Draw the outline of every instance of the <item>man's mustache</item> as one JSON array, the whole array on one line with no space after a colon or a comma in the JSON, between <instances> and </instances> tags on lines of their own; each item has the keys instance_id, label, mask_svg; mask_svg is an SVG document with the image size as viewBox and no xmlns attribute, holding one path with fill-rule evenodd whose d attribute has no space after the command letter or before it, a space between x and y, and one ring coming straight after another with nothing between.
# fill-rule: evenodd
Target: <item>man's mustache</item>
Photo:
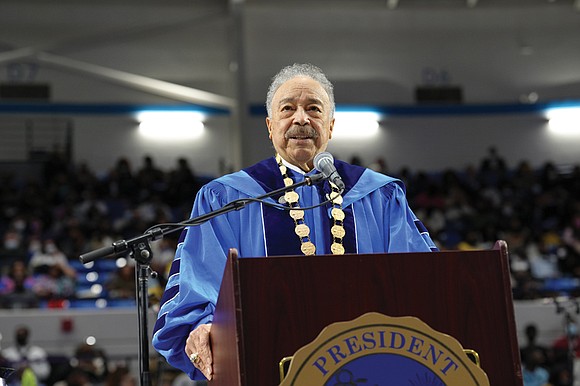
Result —
<instances>
[{"instance_id":1,"label":"man's mustache","mask_svg":"<svg viewBox=\"0 0 580 386\"><path fill-rule=\"evenodd\" d=\"M316 130L311 127L307 126L292 126L285 134L285 138L287 139L297 137L306 137L316 139L318 138L319 134Z\"/></svg>"}]
</instances>

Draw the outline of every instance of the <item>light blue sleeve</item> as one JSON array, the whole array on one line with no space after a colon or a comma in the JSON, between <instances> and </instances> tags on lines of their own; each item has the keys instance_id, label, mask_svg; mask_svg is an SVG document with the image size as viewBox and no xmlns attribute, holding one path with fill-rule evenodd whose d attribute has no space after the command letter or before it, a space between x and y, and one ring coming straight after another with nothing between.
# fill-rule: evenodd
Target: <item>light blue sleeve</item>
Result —
<instances>
[{"instance_id":1,"label":"light blue sleeve","mask_svg":"<svg viewBox=\"0 0 580 386\"><path fill-rule=\"evenodd\" d=\"M362 195L352 203L357 235L357 253L429 252L438 250L421 222L415 215L409 206L404 189L401 182L393 180Z\"/></svg>"},{"instance_id":2,"label":"light blue sleeve","mask_svg":"<svg viewBox=\"0 0 580 386\"><path fill-rule=\"evenodd\" d=\"M261 204L251 203L240 210L229 212L218 216L198 226L188 227L184 240L178 246L155 325L152 342L155 349L167 359L168 363L186 373L193 379L206 379L190 362L184 350L187 337L192 330L201 323L212 323L229 248L237 248L240 257L253 257L264 256L265 252L264 230ZM191 216L193 218L216 210L237 199L256 196L261 193L246 173L236 173L211 182L203 187L196 197Z\"/></svg>"},{"instance_id":3,"label":"light blue sleeve","mask_svg":"<svg viewBox=\"0 0 580 386\"><path fill-rule=\"evenodd\" d=\"M186 340L189 334L197 325L212 322L226 260L228 247L238 247L236 217L225 214L217 217L199 226L188 227L185 239L178 247L159 312L152 341L155 348L173 366L185 372L193 379L206 379L190 362L184 350ZM222 207L225 203L225 192L217 183L201 189L196 198L191 217L196 217Z\"/></svg>"},{"instance_id":4,"label":"light blue sleeve","mask_svg":"<svg viewBox=\"0 0 580 386\"><path fill-rule=\"evenodd\" d=\"M425 227L410 208L403 188L398 184L393 183L390 189L381 189L381 193L386 201L386 208L384 218L384 228L387 236L385 240L386 244L385 247L387 252L425 252L436 251L437 249Z\"/></svg>"}]
</instances>

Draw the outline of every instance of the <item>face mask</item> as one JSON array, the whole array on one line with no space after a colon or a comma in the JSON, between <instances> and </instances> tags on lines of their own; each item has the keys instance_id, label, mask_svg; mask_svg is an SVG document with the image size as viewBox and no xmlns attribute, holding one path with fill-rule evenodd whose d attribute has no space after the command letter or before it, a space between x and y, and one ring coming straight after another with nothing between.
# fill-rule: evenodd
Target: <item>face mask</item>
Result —
<instances>
[{"instance_id":1,"label":"face mask","mask_svg":"<svg viewBox=\"0 0 580 386\"><path fill-rule=\"evenodd\" d=\"M572 323L571 322L568 326L568 334L572 336L573 336L577 335L578 331L576 324Z\"/></svg>"},{"instance_id":2,"label":"face mask","mask_svg":"<svg viewBox=\"0 0 580 386\"><path fill-rule=\"evenodd\" d=\"M14 228L20 231L24 230L26 226L26 225L25 221L21 220L16 220L13 224Z\"/></svg>"},{"instance_id":3,"label":"face mask","mask_svg":"<svg viewBox=\"0 0 580 386\"><path fill-rule=\"evenodd\" d=\"M16 249L19 247L19 241L16 239L9 239L4 241L4 248L9 250Z\"/></svg>"}]
</instances>

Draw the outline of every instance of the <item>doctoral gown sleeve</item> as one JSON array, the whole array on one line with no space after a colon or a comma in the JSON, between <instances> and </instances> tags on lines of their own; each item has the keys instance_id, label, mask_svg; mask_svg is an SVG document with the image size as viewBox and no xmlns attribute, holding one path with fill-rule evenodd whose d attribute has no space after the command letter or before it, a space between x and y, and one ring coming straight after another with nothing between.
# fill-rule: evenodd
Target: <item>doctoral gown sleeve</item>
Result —
<instances>
[{"instance_id":1,"label":"doctoral gown sleeve","mask_svg":"<svg viewBox=\"0 0 580 386\"><path fill-rule=\"evenodd\" d=\"M402 181L367 169L360 177L357 182L344 198L345 205L352 205L357 237L357 253L375 253L420 252L437 251L437 248L429 235L428 231L412 211L406 198L405 187Z\"/></svg>"},{"instance_id":2,"label":"doctoral gown sleeve","mask_svg":"<svg viewBox=\"0 0 580 386\"><path fill-rule=\"evenodd\" d=\"M422 252L437 251L437 247L432 240L426 228L413 212L408 203L404 189L399 183L391 183L385 188L381 189L381 194L385 197L386 203L385 214L383 218L386 235L385 240L385 250L388 252Z\"/></svg>"},{"instance_id":3,"label":"doctoral gown sleeve","mask_svg":"<svg viewBox=\"0 0 580 386\"><path fill-rule=\"evenodd\" d=\"M238 248L236 234L239 221L237 216L230 216L226 214L215 218L198 226L187 227L182 243L179 243L162 300L152 339L153 346L173 366L185 372L193 379L204 379L203 375L191 363L184 350L186 340L190 332L200 324L212 322L226 259L227 250L231 247ZM211 183L200 190L196 198L191 217L195 217L222 207L227 201L226 188L219 184Z\"/></svg>"}]
</instances>

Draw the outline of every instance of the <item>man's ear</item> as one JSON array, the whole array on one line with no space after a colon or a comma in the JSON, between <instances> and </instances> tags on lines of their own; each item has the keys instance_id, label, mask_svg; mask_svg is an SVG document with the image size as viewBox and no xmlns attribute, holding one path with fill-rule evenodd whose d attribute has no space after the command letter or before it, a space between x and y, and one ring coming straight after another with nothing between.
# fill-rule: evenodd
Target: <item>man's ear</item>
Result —
<instances>
[{"instance_id":1,"label":"man's ear","mask_svg":"<svg viewBox=\"0 0 580 386\"><path fill-rule=\"evenodd\" d=\"M266 117L265 122L266 120L266 125L268 129L269 137L270 141L272 138L272 127L271 129L272 122L270 118L268 117Z\"/></svg>"},{"instance_id":2,"label":"man's ear","mask_svg":"<svg viewBox=\"0 0 580 386\"><path fill-rule=\"evenodd\" d=\"M329 135L329 139L332 139L332 135L334 127L335 122L335 118L332 118L331 122L330 123L329 129L330 129Z\"/></svg>"}]
</instances>

